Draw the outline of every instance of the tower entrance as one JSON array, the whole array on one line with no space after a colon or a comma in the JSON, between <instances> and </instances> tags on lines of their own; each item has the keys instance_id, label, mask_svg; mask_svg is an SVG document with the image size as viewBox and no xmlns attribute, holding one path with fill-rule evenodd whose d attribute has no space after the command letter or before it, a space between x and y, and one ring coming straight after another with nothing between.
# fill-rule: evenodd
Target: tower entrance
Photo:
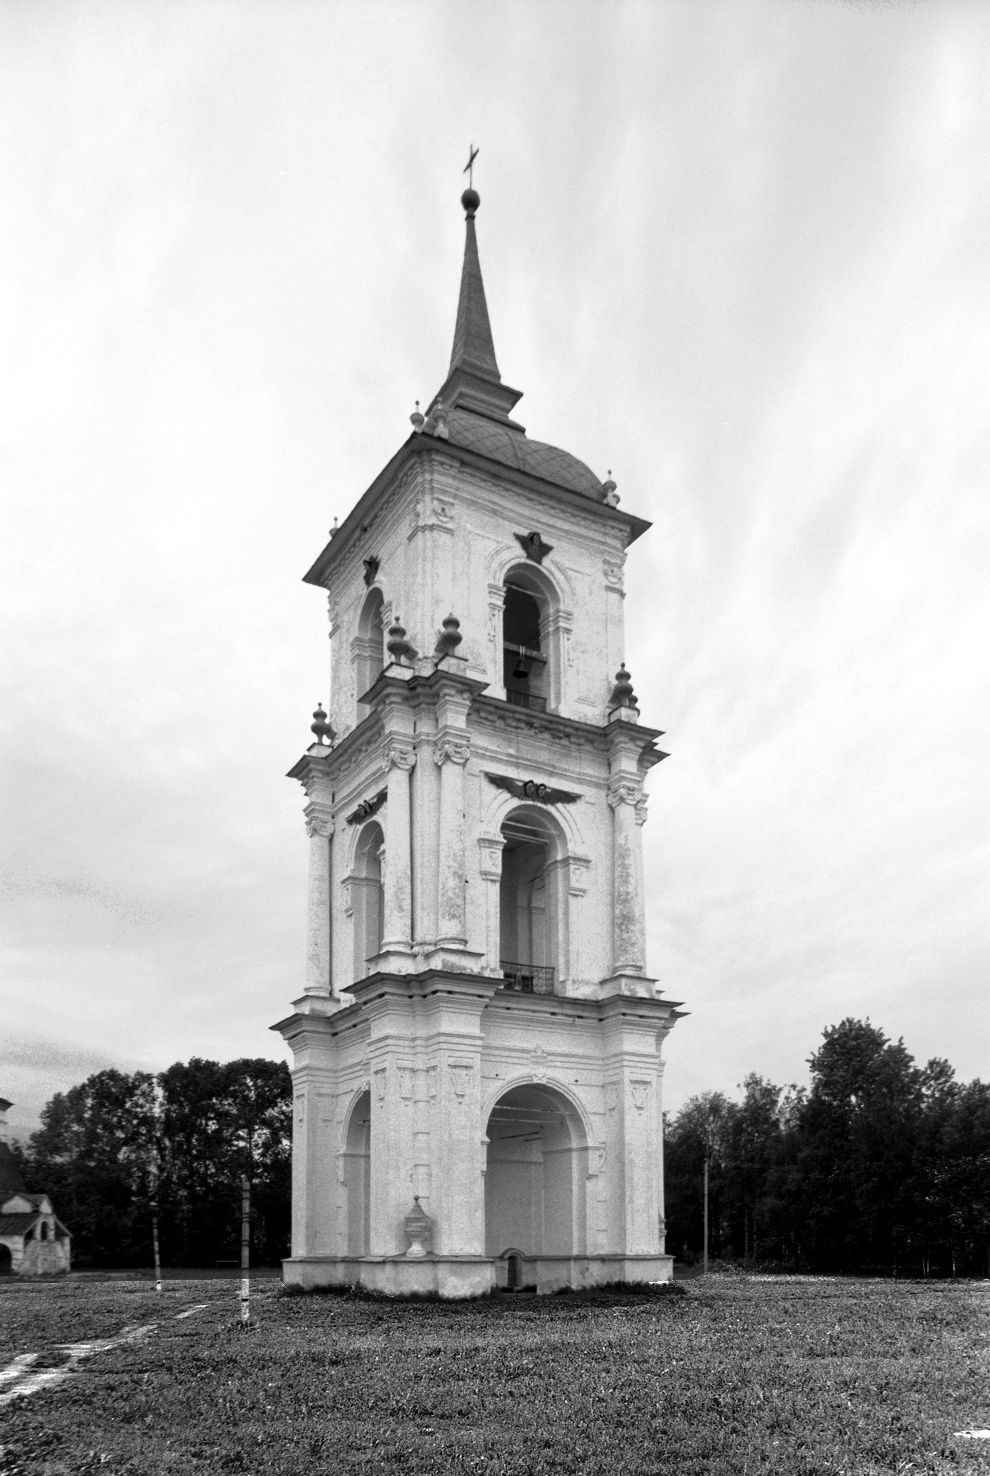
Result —
<instances>
[{"instance_id":1,"label":"tower entrance","mask_svg":"<svg viewBox=\"0 0 990 1476\"><path fill-rule=\"evenodd\" d=\"M585 1193L587 1136L577 1108L558 1090L538 1083L513 1087L498 1100L490 1114L486 1128L485 1229L485 1252L495 1260L499 1285L527 1286L545 1278L538 1266L539 1261L584 1255L587 1242Z\"/></svg>"}]
</instances>

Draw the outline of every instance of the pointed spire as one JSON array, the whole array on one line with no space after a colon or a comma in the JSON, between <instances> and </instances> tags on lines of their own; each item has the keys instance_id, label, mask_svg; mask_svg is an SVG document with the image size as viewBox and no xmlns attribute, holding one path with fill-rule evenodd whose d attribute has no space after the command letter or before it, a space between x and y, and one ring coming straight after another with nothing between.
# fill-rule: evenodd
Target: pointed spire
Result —
<instances>
[{"instance_id":1,"label":"pointed spire","mask_svg":"<svg viewBox=\"0 0 990 1476\"><path fill-rule=\"evenodd\" d=\"M520 430L521 426L509 419L508 413L521 397L521 392L503 385L496 358L479 257L474 218L481 201L477 192L470 186L460 198L466 214L466 240L452 352L447 377L429 408L428 415L440 399L448 410L459 408L470 410Z\"/></svg>"},{"instance_id":2,"label":"pointed spire","mask_svg":"<svg viewBox=\"0 0 990 1476\"><path fill-rule=\"evenodd\" d=\"M476 191L469 189L464 191L461 201L466 213L466 242L452 352L448 375L461 365L480 375L500 383L501 379L496 359L478 251L474 217L481 200Z\"/></svg>"}]
</instances>

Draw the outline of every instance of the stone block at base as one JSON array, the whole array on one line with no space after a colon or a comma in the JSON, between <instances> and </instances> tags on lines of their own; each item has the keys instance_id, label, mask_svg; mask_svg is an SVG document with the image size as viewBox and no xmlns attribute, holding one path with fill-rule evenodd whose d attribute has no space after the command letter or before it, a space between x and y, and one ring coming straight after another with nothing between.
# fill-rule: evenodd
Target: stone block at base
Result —
<instances>
[{"instance_id":1,"label":"stone block at base","mask_svg":"<svg viewBox=\"0 0 990 1476\"><path fill-rule=\"evenodd\" d=\"M535 1289L538 1294L550 1294L569 1289L577 1290L614 1283L635 1285L668 1281L673 1279L673 1258L668 1256L601 1256L589 1257L519 1256L519 1289ZM508 1280L504 1263L496 1266L498 1286L506 1289Z\"/></svg>"},{"instance_id":2,"label":"stone block at base","mask_svg":"<svg viewBox=\"0 0 990 1476\"><path fill-rule=\"evenodd\" d=\"M309 1257L293 1257L282 1261L283 1282L286 1286L295 1287L308 1291L331 1286L350 1286L360 1284L360 1261L356 1258L344 1258L313 1256Z\"/></svg>"}]
</instances>

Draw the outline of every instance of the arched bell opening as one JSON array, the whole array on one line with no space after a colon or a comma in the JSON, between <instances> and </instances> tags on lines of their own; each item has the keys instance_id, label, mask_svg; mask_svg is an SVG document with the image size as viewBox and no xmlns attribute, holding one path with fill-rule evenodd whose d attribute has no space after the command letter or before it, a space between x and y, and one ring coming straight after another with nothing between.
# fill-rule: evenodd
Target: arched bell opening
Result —
<instances>
[{"instance_id":1,"label":"arched bell opening","mask_svg":"<svg viewBox=\"0 0 990 1476\"><path fill-rule=\"evenodd\" d=\"M381 826L375 821L365 825L360 832L355 848L354 863L350 880L354 936L354 979L358 980L367 976L370 970L369 962L381 951L384 921L383 865L384 857L384 836Z\"/></svg>"},{"instance_id":2,"label":"arched bell opening","mask_svg":"<svg viewBox=\"0 0 990 1476\"><path fill-rule=\"evenodd\" d=\"M486 1254L494 1258L517 1257L516 1273L525 1276L528 1261L542 1257L570 1257L585 1254L587 1244L585 1194L587 1136L577 1108L560 1092L551 1086L528 1084L511 1088L497 1101L490 1114L486 1131L485 1222Z\"/></svg>"},{"instance_id":3,"label":"arched bell opening","mask_svg":"<svg viewBox=\"0 0 990 1476\"><path fill-rule=\"evenodd\" d=\"M346 1195L346 1233L347 1255L353 1258L369 1254L370 1232L370 1166L371 1106L370 1090L359 1095L351 1110L345 1133L343 1159L343 1177Z\"/></svg>"},{"instance_id":4,"label":"arched bell opening","mask_svg":"<svg viewBox=\"0 0 990 1476\"><path fill-rule=\"evenodd\" d=\"M559 607L557 592L548 577L531 563L512 567L504 578L503 637L503 681L507 700L516 705L542 710L559 705L559 655L553 648L554 615Z\"/></svg>"},{"instance_id":5,"label":"arched bell opening","mask_svg":"<svg viewBox=\"0 0 990 1476\"><path fill-rule=\"evenodd\" d=\"M536 807L523 807L512 812L501 825L503 843L499 889L499 922L500 966L508 988L528 993L553 994L562 980L564 964L561 945L562 930L566 929L567 892L562 875L563 839L547 819Z\"/></svg>"}]
</instances>

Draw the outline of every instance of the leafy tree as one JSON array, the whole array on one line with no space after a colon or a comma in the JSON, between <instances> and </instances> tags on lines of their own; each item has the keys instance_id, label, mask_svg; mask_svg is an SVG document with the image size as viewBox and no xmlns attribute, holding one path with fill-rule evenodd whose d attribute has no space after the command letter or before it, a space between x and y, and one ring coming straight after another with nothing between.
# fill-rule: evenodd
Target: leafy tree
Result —
<instances>
[{"instance_id":1,"label":"leafy tree","mask_svg":"<svg viewBox=\"0 0 990 1476\"><path fill-rule=\"evenodd\" d=\"M253 1208L252 1240L254 1260L278 1260L285 1253L290 1219L291 1093L287 1066L262 1059L246 1059L224 1064L197 1059L176 1064L156 1077L146 1073L101 1072L50 1100L43 1111L41 1130L31 1139L27 1177L50 1192L59 1214L74 1235L74 1255L98 1265L146 1264L150 1261L152 1201L158 1202L162 1256L166 1263L206 1264L238 1257L240 1237L240 1183L245 1172L251 1184Z\"/></svg>"},{"instance_id":2,"label":"leafy tree","mask_svg":"<svg viewBox=\"0 0 990 1476\"><path fill-rule=\"evenodd\" d=\"M105 1069L64 1093L57 1093L41 1112L42 1127L30 1140L27 1177L50 1193L57 1211L75 1237L76 1253L98 1265L127 1264L146 1258L146 1219L140 1211L146 1202L157 1131L157 1090L154 1076L140 1072L130 1075Z\"/></svg>"}]
</instances>

